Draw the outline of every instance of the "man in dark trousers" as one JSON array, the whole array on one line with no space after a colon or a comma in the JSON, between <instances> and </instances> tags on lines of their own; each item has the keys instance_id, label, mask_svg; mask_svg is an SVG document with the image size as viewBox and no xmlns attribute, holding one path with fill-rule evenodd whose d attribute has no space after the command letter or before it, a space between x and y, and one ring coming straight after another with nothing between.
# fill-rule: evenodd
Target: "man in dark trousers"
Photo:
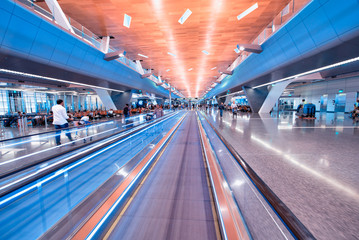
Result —
<instances>
[{"instance_id":1,"label":"man in dark trousers","mask_svg":"<svg viewBox=\"0 0 359 240\"><path fill-rule=\"evenodd\" d=\"M222 102L219 106L220 113L220 117L223 117L223 114L224 106Z\"/></svg>"},{"instance_id":2,"label":"man in dark trousers","mask_svg":"<svg viewBox=\"0 0 359 240\"><path fill-rule=\"evenodd\" d=\"M126 104L123 110L123 111L125 118L129 117L130 113L129 115L130 109L129 111L129 106L130 105Z\"/></svg>"},{"instance_id":3,"label":"man in dark trousers","mask_svg":"<svg viewBox=\"0 0 359 240\"><path fill-rule=\"evenodd\" d=\"M56 131L56 137L55 135L56 143L57 145L61 145L61 141L60 143L61 137L61 129L65 129L69 127L67 119L71 120L67 114L66 110L64 107L64 103L62 99L58 99L60 100L57 100L57 105L56 105L52 107L53 117L53 123L55 127L58 131ZM66 135L70 141L74 141L73 140L71 136L71 133L67 131Z\"/></svg>"}]
</instances>

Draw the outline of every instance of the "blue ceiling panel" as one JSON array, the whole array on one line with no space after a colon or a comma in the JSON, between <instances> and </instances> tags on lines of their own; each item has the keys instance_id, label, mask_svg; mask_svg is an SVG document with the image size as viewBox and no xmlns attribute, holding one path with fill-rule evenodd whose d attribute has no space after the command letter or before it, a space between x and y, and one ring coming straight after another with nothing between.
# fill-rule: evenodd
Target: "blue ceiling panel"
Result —
<instances>
[{"instance_id":1,"label":"blue ceiling panel","mask_svg":"<svg viewBox=\"0 0 359 240\"><path fill-rule=\"evenodd\" d=\"M40 28L41 29L38 29L37 35L32 46L30 53L31 54L38 57L42 58L44 60L50 60L52 56L58 40L58 38L54 35Z\"/></svg>"},{"instance_id":2,"label":"blue ceiling panel","mask_svg":"<svg viewBox=\"0 0 359 240\"><path fill-rule=\"evenodd\" d=\"M6 10L7 12L12 13L15 7L15 3L13 1L9 0L1 0L0 9Z\"/></svg>"},{"instance_id":3,"label":"blue ceiling panel","mask_svg":"<svg viewBox=\"0 0 359 240\"><path fill-rule=\"evenodd\" d=\"M10 21L11 15L10 13L2 9L0 9L0 45L3 40L6 33L7 28Z\"/></svg>"},{"instance_id":4,"label":"blue ceiling panel","mask_svg":"<svg viewBox=\"0 0 359 240\"><path fill-rule=\"evenodd\" d=\"M68 61L74 47L74 45L66 41L64 41L61 39L59 39L53 53L51 60L57 63L64 64L66 65Z\"/></svg>"},{"instance_id":5,"label":"blue ceiling panel","mask_svg":"<svg viewBox=\"0 0 359 240\"><path fill-rule=\"evenodd\" d=\"M86 51L81 48L75 45L72 51L69 59L67 63L67 66L71 66L71 67L79 70L83 60L86 53Z\"/></svg>"},{"instance_id":6,"label":"blue ceiling panel","mask_svg":"<svg viewBox=\"0 0 359 240\"><path fill-rule=\"evenodd\" d=\"M20 18L21 18L26 21L31 23L36 26L40 26L40 25L43 20L36 15L34 14L29 10L18 6L14 8L13 15L17 16ZM26 28L21 28L24 29ZM2 1L4 0L0 0Z\"/></svg>"},{"instance_id":7,"label":"blue ceiling panel","mask_svg":"<svg viewBox=\"0 0 359 240\"><path fill-rule=\"evenodd\" d=\"M36 38L38 27L27 21L14 15L13 15L8 26L7 30L2 43L3 47L4 47L17 51L22 54L26 54L26 55L30 52L34 39ZM19 29L26 29L26 31L19 31Z\"/></svg>"},{"instance_id":8,"label":"blue ceiling panel","mask_svg":"<svg viewBox=\"0 0 359 240\"><path fill-rule=\"evenodd\" d=\"M323 5L323 9L330 21L335 30L338 35L342 35L347 32L352 30L357 31L359 24L359 1L355 0L347 0L343 1L335 0L330 0Z\"/></svg>"},{"instance_id":9,"label":"blue ceiling panel","mask_svg":"<svg viewBox=\"0 0 359 240\"><path fill-rule=\"evenodd\" d=\"M300 53L300 54L304 54L309 51L310 51L316 47L316 46L309 33L307 29L303 23L299 23L295 28L290 31L289 32L290 36Z\"/></svg>"},{"instance_id":10,"label":"blue ceiling panel","mask_svg":"<svg viewBox=\"0 0 359 240\"><path fill-rule=\"evenodd\" d=\"M304 18L303 22L316 45L317 46L321 45L326 42L332 40L338 36L332 27L332 26L329 22L327 17L324 11L320 8L319 8L305 19Z\"/></svg>"}]
</instances>

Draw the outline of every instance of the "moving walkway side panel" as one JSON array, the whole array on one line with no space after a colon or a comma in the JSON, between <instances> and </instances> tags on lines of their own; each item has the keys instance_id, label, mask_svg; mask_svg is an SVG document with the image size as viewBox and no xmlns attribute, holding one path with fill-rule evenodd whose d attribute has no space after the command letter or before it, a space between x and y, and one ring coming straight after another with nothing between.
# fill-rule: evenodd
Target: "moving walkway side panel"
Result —
<instances>
[{"instance_id":1,"label":"moving walkway side panel","mask_svg":"<svg viewBox=\"0 0 359 240\"><path fill-rule=\"evenodd\" d=\"M269 240L292 239L296 238L282 221L282 220L265 198L258 190L256 186L243 170L236 160L221 141L216 134L211 128L208 123L204 118L202 114L199 114L200 120L210 142L212 148L216 154L217 161L228 184L228 188L232 191L233 196L244 219L250 233L253 239L267 239Z\"/></svg>"},{"instance_id":2,"label":"moving walkway side panel","mask_svg":"<svg viewBox=\"0 0 359 240\"><path fill-rule=\"evenodd\" d=\"M0 179L3 181L0 185L0 197L4 196L17 189L40 178L76 161L111 145L117 142L132 136L145 129L149 128L150 126L158 124L165 121L169 118L175 117L178 113L168 115L163 118L159 119L128 129L116 133L112 133L108 136L104 136L92 142L88 143L88 147L81 146L73 148L67 149L61 152L55 151L59 148L57 146L49 149L44 149L49 151L52 156L46 157L42 159L37 159L36 156L31 156L33 162L29 162L28 165L18 169L14 169L6 179L4 179L0 172ZM26 168L30 167L34 165L33 170L27 170ZM24 170L18 174L13 174L21 170ZM35 166L43 163L41 166ZM6 166L2 167L6 169ZM9 170L13 170L10 167ZM42 149L39 154L43 151ZM36 154L37 152L32 153Z\"/></svg>"},{"instance_id":3,"label":"moving walkway side panel","mask_svg":"<svg viewBox=\"0 0 359 240\"><path fill-rule=\"evenodd\" d=\"M214 217L215 213L213 207L203 159L195 113L191 111L178 129L161 154L157 159L155 164L146 176L140 186L136 191L133 197L119 214L109 228L109 230L103 239L216 239L220 238L219 232L216 226L217 222Z\"/></svg>"},{"instance_id":4,"label":"moving walkway side panel","mask_svg":"<svg viewBox=\"0 0 359 240\"><path fill-rule=\"evenodd\" d=\"M181 112L173 118L166 119L137 132L129 136L86 156L18 189L0 198L0 210L1 214L0 223L0 233L1 239L36 239L59 221L63 217L73 209L83 202L88 196L105 182L123 166L136 155L143 150L143 148L172 127L183 114L183 112Z\"/></svg>"},{"instance_id":5,"label":"moving walkway side panel","mask_svg":"<svg viewBox=\"0 0 359 240\"><path fill-rule=\"evenodd\" d=\"M211 184L212 192L214 196L218 219L223 239L228 239L232 240L239 239L247 240L248 239L252 239L245 222L240 212L226 180L219 165L214 152L211 146L208 138L198 117L198 124L200 132L201 142L203 151L205 156L205 160Z\"/></svg>"}]
</instances>

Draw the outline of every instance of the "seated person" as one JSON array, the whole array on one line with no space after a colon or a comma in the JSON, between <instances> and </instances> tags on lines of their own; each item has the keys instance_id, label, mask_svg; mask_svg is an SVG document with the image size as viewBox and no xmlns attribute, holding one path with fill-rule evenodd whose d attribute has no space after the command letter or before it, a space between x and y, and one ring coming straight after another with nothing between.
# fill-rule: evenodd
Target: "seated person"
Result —
<instances>
[{"instance_id":1,"label":"seated person","mask_svg":"<svg viewBox=\"0 0 359 240\"><path fill-rule=\"evenodd\" d=\"M100 111L100 116L105 117L107 116L107 112L103 110Z\"/></svg>"},{"instance_id":2,"label":"seated person","mask_svg":"<svg viewBox=\"0 0 359 240\"><path fill-rule=\"evenodd\" d=\"M357 100L354 104L354 108L352 112L351 113L350 117L354 118L359 117L359 99L357 99Z\"/></svg>"},{"instance_id":3,"label":"seated person","mask_svg":"<svg viewBox=\"0 0 359 240\"><path fill-rule=\"evenodd\" d=\"M90 116L83 116L80 120L78 124L80 125L84 125L89 124L91 123L89 117Z\"/></svg>"},{"instance_id":4,"label":"seated person","mask_svg":"<svg viewBox=\"0 0 359 240\"><path fill-rule=\"evenodd\" d=\"M109 117L113 117L114 116L114 112L113 109L111 109L108 111L108 115Z\"/></svg>"}]
</instances>

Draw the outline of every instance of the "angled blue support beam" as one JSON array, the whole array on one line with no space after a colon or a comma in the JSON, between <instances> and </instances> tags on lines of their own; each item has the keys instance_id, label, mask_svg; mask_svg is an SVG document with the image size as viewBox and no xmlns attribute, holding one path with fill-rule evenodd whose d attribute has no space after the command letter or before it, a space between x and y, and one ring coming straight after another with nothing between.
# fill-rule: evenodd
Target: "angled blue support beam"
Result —
<instances>
[{"instance_id":1,"label":"angled blue support beam","mask_svg":"<svg viewBox=\"0 0 359 240\"><path fill-rule=\"evenodd\" d=\"M252 110L252 112L257 113L258 113L266 98L268 94L268 90L267 86L266 86L259 88L254 89L249 87L243 86L245 87L242 87L247 98L249 104Z\"/></svg>"}]
</instances>

